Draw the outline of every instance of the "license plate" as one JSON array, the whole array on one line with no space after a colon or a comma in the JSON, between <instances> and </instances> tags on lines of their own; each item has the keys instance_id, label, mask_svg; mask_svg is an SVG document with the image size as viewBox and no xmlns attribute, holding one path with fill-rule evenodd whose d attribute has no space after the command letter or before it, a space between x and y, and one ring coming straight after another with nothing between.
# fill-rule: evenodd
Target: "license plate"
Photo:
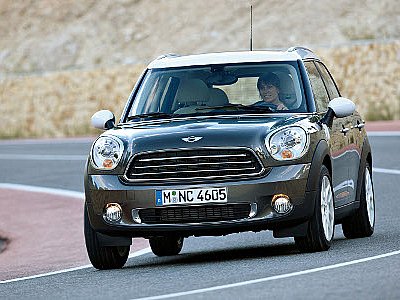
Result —
<instances>
[{"instance_id":1,"label":"license plate","mask_svg":"<svg viewBox=\"0 0 400 300\"><path fill-rule=\"evenodd\" d=\"M156 206L181 205L195 204L218 203L227 203L227 187L221 188L209 188L195 189L173 190L156 190Z\"/></svg>"}]
</instances>

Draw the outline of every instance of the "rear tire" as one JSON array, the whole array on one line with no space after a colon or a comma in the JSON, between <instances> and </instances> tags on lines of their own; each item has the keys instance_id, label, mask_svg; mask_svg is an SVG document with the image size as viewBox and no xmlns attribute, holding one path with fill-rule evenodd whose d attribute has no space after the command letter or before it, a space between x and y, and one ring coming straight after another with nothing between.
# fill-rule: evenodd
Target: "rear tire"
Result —
<instances>
[{"instance_id":1,"label":"rear tire","mask_svg":"<svg viewBox=\"0 0 400 300\"><path fill-rule=\"evenodd\" d=\"M300 252L314 252L325 251L330 248L334 233L334 213L333 192L330 175L328 169L324 166L321 167L318 189L316 197L314 214L309 223L307 235L303 237L295 237L295 242Z\"/></svg>"},{"instance_id":2,"label":"rear tire","mask_svg":"<svg viewBox=\"0 0 400 300\"><path fill-rule=\"evenodd\" d=\"M368 237L372 235L374 231L375 219L375 201L373 187L371 167L366 162L366 166L364 171L361 189L360 200L360 206L355 213L351 216L346 218L342 223L342 228L344 236L349 239L353 238L357 238Z\"/></svg>"},{"instance_id":3,"label":"rear tire","mask_svg":"<svg viewBox=\"0 0 400 300\"><path fill-rule=\"evenodd\" d=\"M179 254L183 246L184 237L153 237L149 239L149 243L152 251L155 255L162 257L163 256L170 256Z\"/></svg>"},{"instance_id":4,"label":"rear tire","mask_svg":"<svg viewBox=\"0 0 400 300\"><path fill-rule=\"evenodd\" d=\"M85 204L84 215L84 232L87 252L92 265L96 268L100 270L111 269L115 269L122 268L126 262L128 258L130 246L102 246L97 237L96 232L91 226L89 220L86 206Z\"/></svg>"}]
</instances>

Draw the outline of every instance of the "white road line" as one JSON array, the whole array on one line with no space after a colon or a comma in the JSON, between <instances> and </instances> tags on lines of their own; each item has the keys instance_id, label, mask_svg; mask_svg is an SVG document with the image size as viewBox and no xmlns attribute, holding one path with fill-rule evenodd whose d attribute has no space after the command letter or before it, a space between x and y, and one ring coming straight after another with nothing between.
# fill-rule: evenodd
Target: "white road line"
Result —
<instances>
[{"instance_id":1,"label":"white road line","mask_svg":"<svg viewBox=\"0 0 400 300\"><path fill-rule=\"evenodd\" d=\"M392 174L396 175L400 175L400 170L390 169L378 168L374 168L373 166L373 172L379 173Z\"/></svg>"},{"instance_id":2,"label":"white road line","mask_svg":"<svg viewBox=\"0 0 400 300\"><path fill-rule=\"evenodd\" d=\"M0 153L0 160L43 160L64 161L86 161L87 157L88 156L82 155L51 155L45 154L41 155L29 154L4 154Z\"/></svg>"},{"instance_id":3,"label":"white road line","mask_svg":"<svg viewBox=\"0 0 400 300\"><path fill-rule=\"evenodd\" d=\"M80 270L89 268L93 268L94 267L90 264L91 265L86 265L78 267L71 268L57 271L46 273L30 276L12 279L8 280L0 281L0 284L3 284L15 282L27 280L50 276ZM148 248L142 249L130 254L129 258L137 257L151 252L151 250L148 246Z\"/></svg>"},{"instance_id":4,"label":"white road line","mask_svg":"<svg viewBox=\"0 0 400 300\"><path fill-rule=\"evenodd\" d=\"M168 294L139 298L135 298L131 300L148 300L165 299L191 295L204 293L214 291L232 288L254 284L282 279L315 273L318 272L334 269L353 265L370 261L388 257L400 254L400 250L399 250L379 255L356 260L326 266L312 269L279 275L272 276L258 279L217 286L206 288Z\"/></svg>"},{"instance_id":5,"label":"white road line","mask_svg":"<svg viewBox=\"0 0 400 300\"><path fill-rule=\"evenodd\" d=\"M376 131L372 132L367 132L368 137L387 137L400 136L400 131Z\"/></svg>"},{"instance_id":6,"label":"white road line","mask_svg":"<svg viewBox=\"0 0 400 300\"><path fill-rule=\"evenodd\" d=\"M17 190L31 192L45 193L60 196L71 197L73 198L84 199L84 194L85 193L68 190L50 188L33 186L17 184L7 183L0 183L0 188Z\"/></svg>"}]
</instances>

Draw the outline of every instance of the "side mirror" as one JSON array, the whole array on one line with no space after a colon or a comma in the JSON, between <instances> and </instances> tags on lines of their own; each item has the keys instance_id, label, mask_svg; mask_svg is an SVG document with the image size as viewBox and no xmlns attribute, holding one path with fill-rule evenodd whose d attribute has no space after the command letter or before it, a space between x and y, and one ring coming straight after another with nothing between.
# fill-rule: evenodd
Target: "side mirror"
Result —
<instances>
[{"instance_id":1,"label":"side mirror","mask_svg":"<svg viewBox=\"0 0 400 300\"><path fill-rule=\"evenodd\" d=\"M107 110L101 110L97 112L92 116L91 121L92 126L99 129L106 130L113 128L115 125L115 117L113 113L111 111Z\"/></svg>"},{"instance_id":2,"label":"side mirror","mask_svg":"<svg viewBox=\"0 0 400 300\"><path fill-rule=\"evenodd\" d=\"M334 117L341 118L349 116L353 114L355 110L355 104L350 100L346 98L342 97L338 97L331 100L328 105L328 110L327 112L321 120L321 123L326 124L329 128L330 126L331 128Z\"/></svg>"},{"instance_id":3,"label":"side mirror","mask_svg":"<svg viewBox=\"0 0 400 300\"><path fill-rule=\"evenodd\" d=\"M335 98L329 102L328 107L329 108L331 108L334 112L336 117L341 118L349 116L353 114L355 110L355 104L350 100L346 98L340 97L336 98Z\"/></svg>"}]
</instances>

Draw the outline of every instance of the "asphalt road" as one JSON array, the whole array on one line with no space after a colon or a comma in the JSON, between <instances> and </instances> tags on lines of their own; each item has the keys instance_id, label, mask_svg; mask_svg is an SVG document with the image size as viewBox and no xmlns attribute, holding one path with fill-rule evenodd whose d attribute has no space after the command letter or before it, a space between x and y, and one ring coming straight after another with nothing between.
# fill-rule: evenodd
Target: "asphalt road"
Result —
<instances>
[{"instance_id":1,"label":"asphalt road","mask_svg":"<svg viewBox=\"0 0 400 300\"><path fill-rule=\"evenodd\" d=\"M400 136L370 138L373 151L374 167L380 171L373 174L376 200L376 226L374 235L369 238L348 240L343 237L340 226L336 226L334 243L329 251L309 254L299 254L292 239L274 239L271 232L233 234L225 237L188 238L180 255L173 257L159 258L150 253L130 259L123 270L100 271L90 268L49 276L4 284L0 284L0 299L40 298L129 299L171 294L171 298L188 299L267 299L339 299L400 299L398 280L400 272L400 202L398 197L400 190L400 174L388 172L384 170L400 170L400 160L398 153L400 146ZM33 143L12 143L0 142L0 183L13 183L83 191L82 174L86 156L91 144L82 140L61 141L44 141Z\"/></svg>"}]
</instances>

